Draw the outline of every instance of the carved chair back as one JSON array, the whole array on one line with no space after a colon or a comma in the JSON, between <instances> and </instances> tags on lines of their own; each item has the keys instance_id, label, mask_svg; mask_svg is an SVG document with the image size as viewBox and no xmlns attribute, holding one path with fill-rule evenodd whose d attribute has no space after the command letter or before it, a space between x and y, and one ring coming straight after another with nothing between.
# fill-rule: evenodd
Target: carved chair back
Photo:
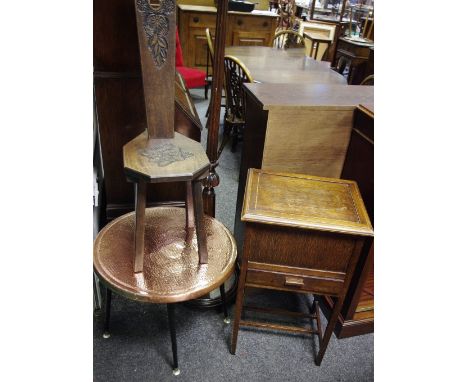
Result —
<instances>
[{"instance_id":1,"label":"carved chair back","mask_svg":"<svg viewBox=\"0 0 468 382\"><path fill-rule=\"evenodd\" d=\"M241 61L235 57L227 55L224 59L225 75L225 82L227 105L227 115L232 119L245 120L245 101L243 87L243 83L250 83L254 81L249 71Z\"/></svg>"},{"instance_id":2,"label":"carved chair back","mask_svg":"<svg viewBox=\"0 0 468 382\"><path fill-rule=\"evenodd\" d=\"M280 49L297 48L305 48L305 44L303 36L297 32L290 30L285 30L276 33L274 37L273 43L273 47Z\"/></svg>"}]
</instances>

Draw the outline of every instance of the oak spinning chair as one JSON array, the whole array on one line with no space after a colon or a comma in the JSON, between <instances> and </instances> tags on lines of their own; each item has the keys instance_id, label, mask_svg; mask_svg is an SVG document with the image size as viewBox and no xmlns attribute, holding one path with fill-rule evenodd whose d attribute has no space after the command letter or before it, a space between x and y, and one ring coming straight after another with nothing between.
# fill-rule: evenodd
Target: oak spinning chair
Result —
<instances>
[{"instance_id":1,"label":"oak spinning chair","mask_svg":"<svg viewBox=\"0 0 468 382\"><path fill-rule=\"evenodd\" d=\"M224 59L226 99L226 114L224 124L224 137L217 155L219 156L230 137L232 136L231 152L235 152L236 146L242 135L242 131L245 125L245 96L243 87L243 83L252 83L254 81L249 71L241 61L237 57L227 55Z\"/></svg>"},{"instance_id":2,"label":"oak spinning chair","mask_svg":"<svg viewBox=\"0 0 468 382\"><path fill-rule=\"evenodd\" d=\"M297 32L292 30L283 30L285 31L280 31L275 34L273 42L273 46L279 49L300 48L305 48L305 44L303 36Z\"/></svg>"}]
</instances>

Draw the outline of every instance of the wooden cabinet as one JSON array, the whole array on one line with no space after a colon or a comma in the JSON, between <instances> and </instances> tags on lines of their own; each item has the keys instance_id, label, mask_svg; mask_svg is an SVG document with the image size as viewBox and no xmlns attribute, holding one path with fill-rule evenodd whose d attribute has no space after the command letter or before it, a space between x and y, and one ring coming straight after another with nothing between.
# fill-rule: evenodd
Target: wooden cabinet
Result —
<instances>
[{"instance_id":1,"label":"wooden cabinet","mask_svg":"<svg viewBox=\"0 0 468 382\"><path fill-rule=\"evenodd\" d=\"M365 86L289 84L246 84L246 122L239 178L235 225L235 238L241 251L245 236L245 223L241 221L242 210L248 169L253 168L269 171L285 172L354 180L357 182L370 218L373 222L373 119L359 105L366 104L368 111L373 103L373 86ZM358 264L335 331L339 338L373 332L373 246L367 256L363 256ZM323 304L327 315L333 307L333 299L327 298L328 304Z\"/></svg>"},{"instance_id":2,"label":"wooden cabinet","mask_svg":"<svg viewBox=\"0 0 468 382\"><path fill-rule=\"evenodd\" d=\"M351 137L341 176L344 179L350 179L356 181L358 185L372 224L374 219L374 114L372 105L360 105L355 111L353 128L351 133ZM335 329L335 333L338 338L343 338L373 332L374 326L374 274L373 270L374 254L374 248L373 243L367 254L362 256L358 265L359 270L352 281ZM326 315L329 317L336 301L329 297L325 297L321 302Z\"/></svg>"},{"instance_id":3,"label":"wooden cabinet","mask_svg":"<svg viewBox=\"0 0 468 382\"><path fill-rule=\"evenodd\" d=\"M316 329L308 332L318 334L320 350L315 361L319 366L322 358L355 274L361 271L357 266L362 257L366 257L373 237L373 230L357 186L354 181L298 174L282 173L253 169L249 169L242 211L242 220L245 224L245 237L236 303L236 311L233 329L231 352L235 352L237 336L239 326L259 327L285 330L295 332L307 332L304 327L288 326L279 327L275 323L241 320L245 287L260 288L298 293L313 293L315 297L322 296L332 298L336 301L333 315L329 317L326 331L322 338L320 320L317 315L312 318L317 321ZM284 314L302 316L301 312L289 312Z\"/></svg>"},{"instance_id":4,"label":"wooden cabinet","mask_svg":"<svg viewBox=\"0 0 468 382\"><path fill-rule=\"evenodd\" d=\"M184 64L189 67L193 67L205 70L208 56L205 31L208 27L214 36L216 20L216 8L209 6L178 5L178 27L184 58ZM226 46L249 46L253 45L262 46L271 46L275 32L277 15L266 11L256 12L251 13L228 12L227 27Z\"/></svg>"},{"instance_id":5,"label":"wooden cabinet","mask_svg":"<svg viewBox=\"0 0 468 382\"><path fill-rule=\"evenodd\" d=\"M343 57L349 66L348 83L351 85L359 85L365 77L365 72L370 53L370 48L373 48L373 42L367 43L355 42L343 37L338 39L336 53L334 62L332 66L336 67L340 58Z\"/></svg>"}]
</instances>

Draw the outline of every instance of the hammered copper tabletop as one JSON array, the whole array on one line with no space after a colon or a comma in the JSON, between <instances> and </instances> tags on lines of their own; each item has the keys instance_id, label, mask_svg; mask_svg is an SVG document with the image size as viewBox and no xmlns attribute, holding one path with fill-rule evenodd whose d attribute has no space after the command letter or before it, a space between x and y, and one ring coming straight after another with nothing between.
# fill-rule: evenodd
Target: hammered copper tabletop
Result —
<instances>
[{"instance_id":1,"label":"hammered copper tabletop","mask_svg":"<svg viewBox=\"0 0 468 382\"><path fill-rule=\"evenodd\" d=\"M235 241L228 229L215 219L206 215L204 217L205 228L207 233L208 263L200 265L197 250L196 234L194 230L187 231L185 227L185 212L184 208L165 207L146 208L144 268L142 273L133 273L135 215L133 211L114 220L101 230L94 243L94 269L105 285L118 293L135 300L157 303L167 303L184 301L197 298L218 287L228 278L234 269L237 252Z\"/></svg>"}]
</instances>

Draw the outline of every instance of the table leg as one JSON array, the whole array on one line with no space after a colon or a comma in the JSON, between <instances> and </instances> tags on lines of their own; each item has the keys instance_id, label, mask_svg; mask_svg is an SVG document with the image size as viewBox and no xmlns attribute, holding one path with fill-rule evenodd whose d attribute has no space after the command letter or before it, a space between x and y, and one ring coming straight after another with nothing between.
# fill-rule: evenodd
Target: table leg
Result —
<instances>
[{"instance_id":1,"label":"table leg","mask_svg":"<svg viewBox=\"0 0 468 382\"><path fill-rule=\"evenodd\" d=\"M176 333L175 322L174 305L176 304L167 304L168 318L171 339L173 358L173 374L175 375L179 375L180 371L178 367L177 344Z\"/></svg>"},{"instance_id":2,"label":"table leg","mask_svg":"<svg viewBox=\"0 0 468 382\"><path fill-rule=\"evenodd\" d=\"M337 301L333 309L332 313L321 342L319 352L315 360L316 366L320 366L327 347L332 334L337 322L339 313L340 313L344 300L344 296L341 296ZM316 313L319 314L319 312Z\"/></svg>"},{"instance_id":3,"label":"table leg","mask_svg":"<svg viewBox=\"0 0 468 382\"><path fill-rule=\"evenodd\" d=\"M136 216L135 239L135 248L134 271L136 273L143 271L144 247L145 223L146 194L146 190L147 186L145 181L141 180L140 179L136 187Z\"/></svg>"},{"instance_id":4,"label":"table leg","mask_svg":"<svg viewBox=\"0 0 468 382\"><path fill-rule=\"evenodd\" d=\"M322 332L322 321L320 318L320 310L317 299L314 296L314 311L317 318L316 319L319 342L319 350L322 346L322 337L323 339Z\"/></svg>"},{"instance_id":5,"label":"table leg","mask_svg":"<svg viewBox=\"0 0 468 382\"><path fill-rule=\"evenodd\" d=\"M234 355L236 351L238 333L239 329L241 316L243 308L244 296L245 283L247 271L247 260L245 257L242 262L241 270L237 292L236 298L235 311L234 321L232 334L231 341L231 347L230 352Z\"/></svg>"},{"instance_id":6,"label":"table leg","mask_svg":"<svg viewBox=\"0 0 468 382\"><path fill-rule=\"evenodd\" d=\"M202 189L201 180L197 180L193 182L194 207L195 211L195 225L197 236L198 249L199 259L199 264L207 264L208 260L207 241L205 228L203 220L204 211L203 204Z\"/></svg>"},{"instance_id":7,"label":"table leg","mask_svg":"<svg viewBox=\"0 0 468 382\"><path fill-rule=\"evenodd\" d=\"M229 324L230 322L230 320L228 316L226 300L225 292L225 288L224 283L220 285L220 292L222 303L223 312L224 316L224 323Z\"/></svg>"},{"instance_id":8,"label":"table leg","mask_svg":"<svg viewBox=\"0 0 468 382\"><path fill-rule=\"evenodd\" d=\"M110 337L110 333L109 329L110 321L111 301L112 294L110 289L106 287L106 303L105 320L103 336L103 338L107 338L106 339Z\"/></svg>"},{"instance_id":9,"label":"table leg","mask_svg":"<svg viewBox=\"0 0 468 382\"><path fill-rule=\"evenodd\" d=\"M186 185L186 227L187 229L191 229L195 228L194 204L193 196L192 183L192 182L187 180Z\"/></svg>"}]
</instances>

